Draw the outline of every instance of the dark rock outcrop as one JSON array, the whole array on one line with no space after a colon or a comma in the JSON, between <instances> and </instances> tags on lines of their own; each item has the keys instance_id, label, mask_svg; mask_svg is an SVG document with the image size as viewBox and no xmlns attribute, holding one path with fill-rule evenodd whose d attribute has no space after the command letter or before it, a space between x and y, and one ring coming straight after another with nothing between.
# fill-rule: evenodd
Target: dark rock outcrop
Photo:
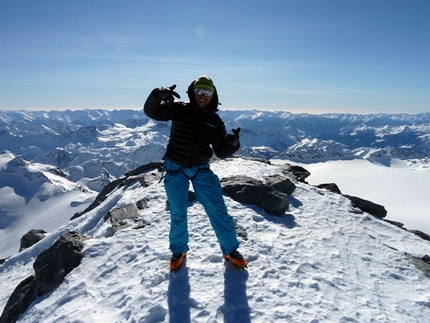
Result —
<instances>
[{"instance_id":1,"label":"dark rock outcrop","mask_svg":"<svg viewBox=\"0 0 430 323\"><path fill-rule=\"evenodd\" d=\"M383 218L387 215L387 211L384 206L375 203L355 196L346 195L344 194L343 196L347 197L351 202L353 206L358 208L364 212L368 213L374 216L382 219Z\"/></svg>"},{"instance_id":2,"label":"dark rock outcrop","mask_svg":"<svg viewBox=\"0 0 430 323\"><path fill-rule=\"evenodd\" d=\"M296 185L288 178L278 175L274 175L272 176L267 176L265 177L266 181L266 184L277 190L278 190L288 195L292 195L296 188Z\"/></svg>"},{"instance_id":3,"label":"dark rock outcrop","mask_svg":"<svg viewBox=\"0 0 430 323\"><path fill-rule=\"evenodd\" d=\"M46 231L38 229L32 229L21 238L20 247L19 252L20 252L32 246L44 238L45 238Z\"/></svg>"},{"instance_id":4,"label":"dark rock outcrop","mask_svg":"<svg viewBox=\"0 0 430 323\"><path fill-rule=\"evenodd\" d=\"M430 235L427 234L419 230L407 230L410 232L416 235L425 240L430 241Z\"/></svg>"},{"instance_id":5,"label":"dark rock outcrop","mask_svg":"<svg viewBox=\"0 0 430 323\"><path fill-rule=\"evenodd\" d=\"M338 184L332 183L323 183L325 184L320 184L315 187L317 187L323 189L325 189L337 194L342 194L341 191L337 185Z\"/></svg>"},{"instance_id":6,"label":"dark rock outcrop","mask_svg":"<svg viewBox=\"0 0 430 323\"><path fill-rule=\"evenodd\" d=\"M282 165L277 165L281 170L283 173L289 177L293 178L299 182L301 182L306 183L305 179L311 175L309 171L302 167L297 165L284 164Z\"/></svg>"},{"instance_id":7,"label":"dark rock outcrop","mask_svg":"<svg viewBox=\"0 0 430 323\"><path fill-rule=\"evenodd\" d=\"M105 201L109 193L110 193L115 189L122 186L129 185L137 180L139 180L142 186L146 187L157 177L152 174L145 175L145 172L151 171L155 169L160 170L164 162L159 161L143 165L135 169L124 174L124 177L117 179L106 185L96 198L84 211L75 213L71 219L72 220L78 218L84 214L92 210L98 206L104 201Z\"/></svg>"},{"instance_id":8,"label":"dark rock outcrop","mask_svg":"<svg viewBox=\"0 0 430 323\"><path fill-rule=\"evenodd\" d=\"M20 315L25 312L32 302L38 297L51 291L63 281L64 277L80 264L83 257L82 248L83 250L83 237L80 232L74 231L62 236L49 248L41 253L34 262L33 266L35 274L27 278L18 285L10 297L6 305L0 318L0 323L7 323L16 322Z\"/></svg>"},{"instance_id":9,"label":"dark rock outcrop","mask_svg":"<svg viewBox=\"0 0 430 323\"><path fill-rule=\"evenodd\" d=\"M129 204L115 208L106 214L104 219L106 220L110 219L112 226L112 230L113 234L122 229L130 226L136 223L139 219L139 210L136 204L131 203Z\"/></svg>"},{"instance_id":10,"label":"dark rock outcrop","mask_svg":"<svg viewBox=\"0 0 430 323\"><path fill-rule=\"evenodd\" d=\"M342 194L338 186L334 183L323 183L325 184L320 184L316 186L316 187L330 191L337 194L340 194L347 198L351 201L352 206L381 219L382 219L387 215L387 211L384 206L375 203L358 197L344 194Z\"/></svg>"},{"instance_id":11,"label":"dark rock outcrop","mask_svg":"<svg viewBox=\"0 0 430 323\"><path fill-rule=\"evenodd\" d=\"M147 204L149 200L148 198L144 198L136 202L136 205L139 210L142 210L147 208L148 206L148 204Z\"/></svg>"},{"instance_id":12,"label":"dark rock outcrop","mask_svg":"<svg viewBox=\"0 0 430 323\"><path fill-rule=\"evenodd\" d=\"M233 176L221 180L221 184L224 194L239 202L256 205L262 208L267 212L271 214L278 215L283 214L288 209L289 205L288 195L287 194L276 189L272 185L264 184L263 182L253 178L245 176ZM272 178L275 187L282 188L286 188L287 191L292 193L296 187L285 183L290 181L284 181L279 178Z\"/></svg>"}]
</instances>

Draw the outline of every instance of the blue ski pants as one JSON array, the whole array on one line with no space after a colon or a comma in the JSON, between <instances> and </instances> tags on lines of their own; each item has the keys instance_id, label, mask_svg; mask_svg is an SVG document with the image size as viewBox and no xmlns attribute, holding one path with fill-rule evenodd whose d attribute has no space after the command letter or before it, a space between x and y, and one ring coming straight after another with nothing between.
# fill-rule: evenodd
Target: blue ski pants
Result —
<instances>
[{"instance_id":1,"label":"blue ski pants","mask_svg":"<svg viewBox=\"0 0 430 323\"><path fill-rule=\"evenodd\" d=\"M170 249L172 253L182 253L188 251L188 226L187 215L189 183L191 181L198 201L203 206L217 237L223 255L228 254L237 249L239 245L237 238L234 220L227 212L227 208L224 201L222 190L218 177L210 168L209 163L193 167L184 167L168 160L164 162L164 169L166 173L164 180L164 185L169 205L171 221L169 237Z\"/></svg>"}]
</instances>

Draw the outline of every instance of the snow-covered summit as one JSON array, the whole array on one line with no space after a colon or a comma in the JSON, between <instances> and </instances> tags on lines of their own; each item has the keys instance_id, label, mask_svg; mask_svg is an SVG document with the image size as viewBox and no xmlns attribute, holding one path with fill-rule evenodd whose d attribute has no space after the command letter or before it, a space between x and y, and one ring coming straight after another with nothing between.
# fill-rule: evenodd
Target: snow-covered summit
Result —
<instances>
[{"instance_id":1,"label":"snow-covered summit","mask_svg":"<svg viewBox=\"0 0 430 323\"><path fill-rule=\"evenodd\" d=\"M406 253L419 257L428 252L428 243L409 233L363 214L351 213L349 201L342 197L300 182L290 201L290 209L280 217L272 216L258 208L238 203L225 197L230 212L247 231L249 239L243 240L241 250L249 259L250 269L243 276L224 264L206 217L198 202L189 205L193 242L187 265L179 276L167 273L169 255L167 237L169 220L162 183L143 188L138 182L113 191L103 203L80 218L69 222L73 214L86 208L103 187L136 167L161 158L168 140L170 124L152 122L139 110L110 111L100 110L76 111L0 111L0 231L1 259L13 255L0 269L0 304L4 305L15 286L33 272L31 265L37 255L64 233L77 229L92 238L85 243L83 263L55 290L34 303L19 322L165 322L181 315L181 322L256 322L391 321L423 322L429 314L428 279L412 265ZM228 129L242 127L240 155L265 159L277 157L277 163L284 163L286 158L311 168L310 182L318 184L327 181L339 183L343 193L357 195L387 206L389 219L394 213L399 221L412 221L408 229L423 229L426 224L429 164L430 114L412 115L313 115L263 111L220 111ZM104 220L106 213L113 208L138 201L147 196L149 208L139 211L142 221L151 224L137 230L128 228L113 235L109 223ZM259 179L278 170L276 166L247 160L235 159L227 162L214 161L212 167L221 177L245 174ZM19 239L31 228L47 230L48 236L33 247L18 254ZM367 196L353 192L359 188Z\"/></svg>"},{"instance_id":2,"label":"snow-covered summit","mask_svg":"<svg viewBox=\"0 0 430 323\"><path fill-rule=\"evenodd\" d=\"M61 235L72 230L79 230L90 238L85 242L83 262L67 276L61 285L47 295L38 298L17 322L230 322L425 322L430 314L430 280L414 266L407 255L420 256L428 252L429 243L409 233L366 214L353 213L348 199L304 183L296 183L289 210L281 216L269 215L257 207L241 204L225 196L229 212L247 232L247 240L241 239L240 251L248 258L249 266L248 271L237 271L223 260L216 239L201 205L195 202L189 205L190 251L185 266L176 273L168 273L169 254L168 248L169 216L166 206L163 185L157 181L144 188L137 179L127 186L114 189L98 207L63 226L32 247L11 258L0 267L0 309L4 305L17 284L33 273L32 263L39 253L48 247ZM212 163L212 168L221 178L241 174L245 168L247 175L259 179L280 172L276 165L237 158ZM106 213L114 208L137 202L143 198L147 198L147 207L138 212L147 225L135 230L132 225L112 235L109 222L104 220Z\"/></svg>"}]
</instances>

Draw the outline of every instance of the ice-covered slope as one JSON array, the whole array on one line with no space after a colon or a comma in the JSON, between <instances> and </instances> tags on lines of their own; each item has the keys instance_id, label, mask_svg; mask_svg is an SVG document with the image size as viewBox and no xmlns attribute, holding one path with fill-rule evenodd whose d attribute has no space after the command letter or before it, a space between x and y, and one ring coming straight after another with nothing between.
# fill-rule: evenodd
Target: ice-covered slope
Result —
<instances>
[{"instance_id":1,"label":"ice-covered slope","mask_svg":"<svg viewBox=\"0 0 430 323\"><path fill-rule=\"evenodd\" d=\"M144 189L137 181L129 186L114 190L100 206L49 235L35 246L8 260L0 269L0 309L4 306L10 294L18 283L33 272L31 265L37 255L62 234L76 228L92 238L85 242L84 258L80 266L71 272L57 289L35 301L18 322L62 322L336 322L426 322L430 314L430 280L413 266L405 253L421 256L429 251L429 243L407 232L365 214L352 213L349 201L343 197L302 183L297 183L297 188L290 200L290 209L282 216L273 216L256 207L240 204L227 197L225 199L230 213L247 232L248 240L241 239L240 251L249 259L248 271L237 271L222 259L215 236L201 206L197 202L189 205L190 252L185 266L176 273L168 273L169 254L168 248L169 215L165 208L165 194L161 183L155 182ZM151 224L139 230L128 228L110 236L109 223L103 220L104 215L114 207L136 202L144 197L149 199L148 208L140 211L141 218ZM248 160L234 159L213 163L211 168L222 177L245 173L260 180L265 175L280 172L276 166Z\"/></svg>"}]
</instances>

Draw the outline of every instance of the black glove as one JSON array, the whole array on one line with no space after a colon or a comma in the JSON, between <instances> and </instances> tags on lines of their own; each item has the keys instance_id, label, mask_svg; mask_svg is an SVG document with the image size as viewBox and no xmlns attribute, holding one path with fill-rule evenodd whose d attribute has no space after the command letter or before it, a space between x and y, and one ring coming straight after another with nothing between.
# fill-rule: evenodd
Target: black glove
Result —
<instances>
[{"instance_id":1,"label":"black glove","mask_svg":"<svg viewBox=\"0 0 430 323\"><path fill-rule=\"evenodd\" d=\"M174 96L179 99L180 97L180 95L176 92L173 90L176 88L176 84L173 85L169 87L165 88L162 88L164 87L154 89L154 94L158 100L159 99L161 101L168 102L170 103L174 101Z\"/></svg>"},{"instance_id":2,"label":"black glove","mask_svg":"<svg viewBox=\"0 0 430 323\"><path fill-rule=\"evenodd\" d=\"M241 129L239 126L237 129L232 129L233 135L229 134L227 134L227 137L229 142L232 146L236 147L238 146L240 142L239 141L239 133Z\"/></svg>"}]
</instances>

